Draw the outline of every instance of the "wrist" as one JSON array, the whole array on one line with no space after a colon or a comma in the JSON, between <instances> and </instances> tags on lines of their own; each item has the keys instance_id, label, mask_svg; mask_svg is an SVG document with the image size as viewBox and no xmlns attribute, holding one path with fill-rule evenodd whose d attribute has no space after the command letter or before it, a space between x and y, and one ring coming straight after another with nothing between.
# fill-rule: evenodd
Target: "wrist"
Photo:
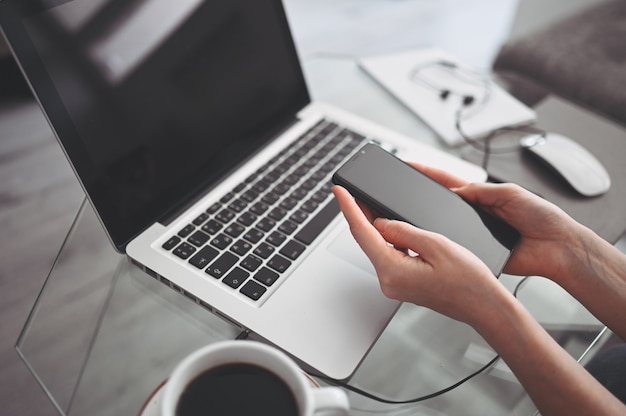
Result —
<instances>
[{"instance_id":1,"label":"wrist","mask_svg":"<svg viewBox=\"0 0 626 416\"><path fill-rule=\"evenodd\" d=\"M559 252L555 270L545 275L548 278L561 286L567 286L569 282L576 280L577 276L581 274L585 274L590 265L589 248L595 236L591 230L579 223L572 221L571 225L567 228L567 232L559 240Z\"/></svg>"},{"instance_id":2,"label":"wrist","mask_svg":"<svg viewBox=\"0 0 626 416\"><path fill-rule=\"evenodd\" d=\"M498 288L487 296L484 297L480 309L466 320L466 323L473 327L482 337L490 343L493 341L494 335L502 333L502 329L508 327L516 322L522 306L520 302L499 282L497 282Z\"/></svg>"}]
</instances>

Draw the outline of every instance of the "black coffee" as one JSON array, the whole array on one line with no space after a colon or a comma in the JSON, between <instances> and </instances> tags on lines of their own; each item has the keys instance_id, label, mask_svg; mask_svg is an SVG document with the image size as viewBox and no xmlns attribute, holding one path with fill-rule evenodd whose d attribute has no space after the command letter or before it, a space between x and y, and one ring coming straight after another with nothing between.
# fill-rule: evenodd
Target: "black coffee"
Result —
<instances>
[{"instance_id":1,"label":"black coffee","mask_svg":"<svg viewBox=\"0 0 626 416\"><path fill-rule=\"evenodd\" d=\"M225 415L232 416L255 415L298 416L298 410L296 400L288 386L277 376L271 372L254 365L246 364L227 364L210 370L201 374L191 381L179 400L176 411L176 416L218 416Z\"/></svg>"}]
</instances>

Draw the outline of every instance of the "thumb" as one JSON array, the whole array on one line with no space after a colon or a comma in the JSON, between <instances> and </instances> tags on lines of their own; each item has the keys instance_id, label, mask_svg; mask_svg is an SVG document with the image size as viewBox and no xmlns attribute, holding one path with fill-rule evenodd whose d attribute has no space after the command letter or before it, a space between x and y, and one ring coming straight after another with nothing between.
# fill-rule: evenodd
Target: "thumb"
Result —
<instances>
[{"instance_id":1,"label":"thumb","mask_svg":"<svg viewBox=\"0 0 626 416\"><path fill-rule=\"evenodd\" d=\"M441 244L437 234L421 229L402 221L391 220L384 218L377 218L373 224L385 240L397 247L409 249L418 254L424 259L434 256L439 252L437 248Z\"/></svg>"}]
</instances>

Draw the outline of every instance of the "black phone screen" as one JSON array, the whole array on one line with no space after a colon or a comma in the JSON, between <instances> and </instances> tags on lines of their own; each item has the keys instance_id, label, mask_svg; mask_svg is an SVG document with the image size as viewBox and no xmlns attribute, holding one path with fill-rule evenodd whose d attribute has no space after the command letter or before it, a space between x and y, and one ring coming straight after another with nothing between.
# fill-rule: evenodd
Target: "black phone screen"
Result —
<instances>
[{"instance_id":1,"label":"black phone screen","mask_svg":"<svg viewBox=\"0 0 626 416\"><path fill-rule=\"evenodd\" d=\"M501 273L519 236L518 232L505 222L468 203L456 194L378 146L373 144L367 144L350 158L333 176L333 182L344 187L356 198L387 218L405 221L417 227L441 234L470 250L485 263L497 277Z\"/></svg>"}]
</instances>

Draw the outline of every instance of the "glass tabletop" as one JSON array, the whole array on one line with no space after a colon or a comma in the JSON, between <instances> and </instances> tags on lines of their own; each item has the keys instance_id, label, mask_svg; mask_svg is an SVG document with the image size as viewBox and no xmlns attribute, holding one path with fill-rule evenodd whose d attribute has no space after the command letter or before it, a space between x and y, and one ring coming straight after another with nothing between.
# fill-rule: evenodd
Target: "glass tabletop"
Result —
<instances>
[{"instance_id":1,"label":"glass tabletop","mask_svg":"<svg viewBox=\"0 0 626 416\"><path fill-rule=\"evenodd\" d=\"M240 330L147 275L123 256L113 251L90 205L84 202L18 342L18 351L62 415L98 414L103 415L138 414L144 403L183 357L205 344L238 337ZM349 383L370 393L389 400L406 400L428 395L449 387L478 370L496 355L470 327L423 308L404 304ZM459 387L440 396L413 404L395 405L379 403L355 393L349 393L353 414L427 414L499 414L532 415L535 411L534 406L505 364L498 363ZM556 340L577 360L598 343L604 327L564 292L544 279L529 278L520 286L518 297ZM520 278L503 275L500 280L513 291Z\"/></svg>"},{"instance_id":2,"label":"glass tabletop","mask_svg":"<svg viewBox=\"0 0 626 416\"><path fill-rule=\"evenodd\" d=\"M164 381L177 363L190 352L209 343L238 337L240 331L234 326L156 280L131 263L125 256L114 251L89 203L84 201L18 341L16 349L62 415L137 415L154 390ZM423 308L405 303L400 309L349 383L372 394L395 401L417 398L448 388L483 367L496 355L480 336L468 326ZM521 386L503 362L498 362L487 370L447 393L412 404L383 404L355 393L348 393L354 415L377 414L395 415L492 414L532 415L536 410ZM384 123L434 146L439 146L433 133L357 69L351 60L320 60L308 62L305 70L309 82L327 87L314 89L316 98L323 98L378 122ZM518 297L548 332L575 358L584 360L591 350L601 344L604 327L563 290L543 278L532 277L520 284ZM520 278L504 275L499 279L512 292L520 282ZM346 88L359 92L358 98Z\"/></svg>"}]
</instances>

